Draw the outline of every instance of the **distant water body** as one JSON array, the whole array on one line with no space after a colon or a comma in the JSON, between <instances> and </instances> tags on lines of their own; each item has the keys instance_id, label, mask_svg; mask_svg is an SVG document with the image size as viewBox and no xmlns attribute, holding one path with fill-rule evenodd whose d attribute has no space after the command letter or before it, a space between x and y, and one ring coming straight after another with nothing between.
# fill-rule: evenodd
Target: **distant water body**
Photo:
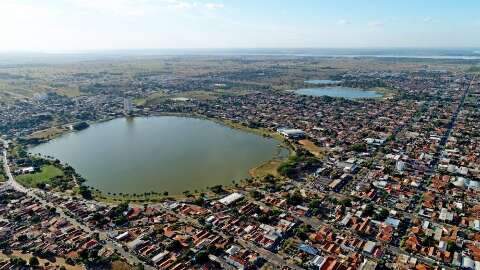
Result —
<instances>
[{"instance_id":1,"label":"distant water body","mask_svg":"<svg viewBox=\"0 0 480 270\"><path fill-rule=\"evenodd\" d=\"M149 59L153 56L226 56L230 57L239 56L306 57L343 57L347 58L364 57L393 58L441 59L448 60L480 60L480 48L438 49L313 49L272 49L267 48L263 49L156 49L134 50L115 50L93 51L61 52L39 53L0 53L0 65L30 64L37 63L49 64L50 63L66 63L93 60L103 60L126 59L132 58L139 59Z\"/></svg>"},{"instance_id":2,"label":"distant water body","mask_svg":"<svg viewBox=\"0 0 480 270\"><path fill-rule=\"evenodd\" d=\"M208 120L192 118L163 116L165 117L149 117L129 119L118 119L92 125L87 129L78 132L70 133L30 149L30 152L52 156L71 165L83 176L87 179L87 184L105 192L120 193L141 193L153 191L160 192L167 191L171 194L181 194L184 190L194 191L217 185L232 185L232 180L238 181L247 177L249 169L278 156L288 156L288 150L279 146L276 140L228 127Z\"/></svg>"},{"instance_id":3,"label":"distant water body","mask_svg":"<svg viewBox=\"0 0 480 270\"><path fill-rule=\"evenodd\" d=\"M119 51L118 54L145 55L192 55L233 56L237 55L254 56L277 56L310 57L345 57L349 58L362 57L395 58L416 58L423 59L480 60L479 48L441 49L395 49L391 48L383 49L318 49L313 48L309 49L271 49L265 48L263 49L173 49L151 50Z\"/></svg>"},{"instance_id":4,"label":"distant water body","mask_svg":"<svg viewBox=\"0 0 480 270\"><path fill-rule=\"evenodd\" d=\"M353 100L356 99L375 98L382 97L381 94L374 91L367 90L363 90L356 88L337 86L332 87L308 88L295 90L294 92L300 95L317 96L321 96L340 97Z\"/></svg>"}]
</instances>

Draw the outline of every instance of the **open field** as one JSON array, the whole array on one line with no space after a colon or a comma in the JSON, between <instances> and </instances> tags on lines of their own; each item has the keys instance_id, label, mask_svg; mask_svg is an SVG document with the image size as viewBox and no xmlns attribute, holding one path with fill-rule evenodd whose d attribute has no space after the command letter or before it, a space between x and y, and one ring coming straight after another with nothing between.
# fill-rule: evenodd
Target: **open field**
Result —
<instances>
[{"instance_id":1,"label":"open field","mask_svg":"<svg viewBox=\"0 0 480 270\"><path fill-rule=\"evenodd\" d=\"M256 167L251 169L249 172L250 175L255 178L262 178L268 175L272 175L276 177L280 176L277 170L278 168L283 162L282 160L270 160Z\"/></svg>"},{"instance_id":2,"label":"open field","mask_svg":"<svg viewBox=\"0 0 480 270\"><path fill-rule=\"evenodd\" d=\"M218 121L221 122L221 123L236 129L243 130L249 132L254 133L261 136L270 137L275 139L281 143L284 141L284 137L280 134L278 132L274 132L263 128L250 128L240 123L233 122L228 120L222 120L224 119ZM217 119L212 119L215 120Z\"/></svg>"},{"instance_id":3,"label":"open field","mask_svg":"<svg viewBox=\"0 0 480 270\"><path fill-rule=\"evenodd\" d=\"M429 69L478 72L477 61L468 61L431 59L357 58L299 57L292 56L284 57L252 56L239 58L232 56L200 56L196 57L180 56L159 56L141 59L129 58L114 61L98 60L50 64L16 65L0 66L0 102L31 98L40 93L54 93L70 97L97 93L106 89L111 93L121 93L137 89L132 82L140 82L145 85L146 95L134 97L135 104L140 105L161 100L168 93L166 98L183 96L196 99L210 99L222 94L237 94L246 91L261 91L265 89L282 90L289 90L304 86L304 81L310 79L327 79L341 75L350 70L361 68L366 71L389 70L396 71L422 69ZM225 84L226 88L214 86L218 83Z\"/></svg>"},{"instance_id":4,"label":"open field","mask_svg":"<svg viewBox=\"0 0 480 270\"><path fill-rule=\"evenodd\" d=\"M52 165L48 165L43 167L42 167L40 172L31 174L20 175L16 177L16 180L22 184L23 185L29 187L34 187L39 183L43 183L48 184L50 179L51 179L57 176L62 176L63 174L62 170Z\"/></svg>"},{"instance_id":5,"label":"open field","mask_svg":"<svg viewBox=\"0 0 480 270\"><path fill-rule=\"evenodd\" d=\"M29 137L31 139L35 139L48 140L60 135L64 133L67 129L63 128L53 127L48 129L47 129L32 133Z\"/></svg>"},{"instance_id":6,"label":"open field","mask_svg":"<svg viewBox=\"0 0 480 270\"><path fill-rule=\"evenodd\" d=\"M473 66L468 69L467 71L469 72L480 73L480 65L476 65L478 66Z\"/></svg>"},{"instance_id":7,"label":"open field","mask_svg":"<svg viewBox=\"0 0 480 270\"><path fill-rule=\"evenodd\" d=\"M111 265L111 270L128 270L135 269L126 263L122 261L113 261Z\"/></svg>"},{"instance_id":8,"label":"open field","mask_svg":"<svg viewBox=\"0 0 480 270\"><path fill-rule=\"evenodd\" d=\"M299 142L302 146L304 148L318 158L323 158L325 154L325 151L321 148L315 145L312 141L305 139L304 140L300 140Z\"/></svg>"},{"instance_id":9,"label":"open field","mask_svg":"<svg viewBox=\"0 0 480 270\"><path fill-rule=\"evenodd\" d=\"M388 88L382 87L375 87L367 90L371 90L383 95L381 98L384 99L392 98L396 93L396 91Z\"/></svg>"}]
</instances>

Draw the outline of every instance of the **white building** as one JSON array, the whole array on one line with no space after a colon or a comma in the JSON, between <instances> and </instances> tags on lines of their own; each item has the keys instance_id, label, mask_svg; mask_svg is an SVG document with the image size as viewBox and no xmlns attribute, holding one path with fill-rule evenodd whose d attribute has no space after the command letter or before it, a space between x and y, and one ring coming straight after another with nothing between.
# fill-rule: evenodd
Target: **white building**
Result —
<instances>
[{"instance_id":1,"label":"white building","mask_svg":"<svg viewBox=\"0 0 480 270\"><path fill-rule=\"evenodd\" d=\"M235 192L219 200L219 202L227 206L243 198L244 196L243 194Z\"/></svg>"},{"instance_id":2,"label":"white building","mask_svg":"<svg viewBox=\"0 0 480 270\"><path fill-rule=\"evenodd\" d=\"M124 101L124 114L127 115L131 114L131 113L133 109L133 107L131 99L127 98L125 98Z\"/></svg>"},{"instance_id":3,"label":"white building","mask_svg":"<svg viewBox=\"0 0 480 270\"><path fill-rule=\"evenodd\" d=\"M305 137L306 135L306 134L303 130L297 129L283 129L284 128L276 130L286 138L291 139L300 139Z\"/></svg>"}]
</instances>

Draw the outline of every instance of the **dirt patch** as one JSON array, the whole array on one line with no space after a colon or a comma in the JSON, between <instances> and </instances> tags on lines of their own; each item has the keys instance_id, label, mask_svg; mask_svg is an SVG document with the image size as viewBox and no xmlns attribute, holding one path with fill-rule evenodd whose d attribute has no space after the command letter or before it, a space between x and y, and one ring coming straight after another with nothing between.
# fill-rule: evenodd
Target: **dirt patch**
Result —
<instances>
[{"instance_id":1,"label":"dirt patch","mask_svg":"<svg viewBox=\"0 0 480 270\"><path fill-rule=\"evenodd\" d=\"M253 177L258 178L262 178L270 174L276 177L280 176L277 170L278 168L282 163L283 162L280 160L270 160L254 168L250 169L249 174Z\"/></svg>"},{"instance_id":2,"label":"dirt patch","mask_svg":"<svg viewBox=\"0 0 480 270\"><path fill-rule=\"evenodd\" d=\"M126 263L122 261L113 261L111 264L111 269L114 270L129 270L134 269L133 267Z\"/></svg>"},{"instance_id":3,"label":"dirt patch","mask_svg":"<svg viewBox=\"0 0 480 270\"><path fill-rule=\"evenodd\" d=\"M323 158L325 154L325 150L320 147L319 147L312 142L312 141L305 139L304 140L300 140L299 143L305 149L311 153L318 158Z\"/></svg>"},{"instance_id":4,"label":"dirt patch","mask_svg":"<svg viewBox=\"0 0 480 270\"><path fill-rule=\"evenodd\" d=\"M68 130L64 128L53 127L51 128L39 131L33 133L28 136L31 139L46 139L46 140L54 138L66 132Z\"/></svg>"}]
</instances>

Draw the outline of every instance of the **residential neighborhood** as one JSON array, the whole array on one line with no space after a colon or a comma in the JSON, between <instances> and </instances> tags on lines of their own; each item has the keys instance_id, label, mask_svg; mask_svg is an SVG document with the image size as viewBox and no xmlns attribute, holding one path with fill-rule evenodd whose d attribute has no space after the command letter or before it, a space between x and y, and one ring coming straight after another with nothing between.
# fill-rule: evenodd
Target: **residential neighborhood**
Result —
<instances>
[{"instance_id":1,"label":"residential neighborhood","mask_svg":"<svg viewBox=\"0 0 480 270\"><path fill-rule=\"evenodd\" d=\"M216 73L206 79L197 76L194 83L175 77L157 79L151 74L132 81L120 75L103 73L96 78L82 73L56 79L78 84L90 94L69 97L53 92L31 98L18 99L0 107L2 166L0 173L0 269L26 269L37 265L48 269L138 269L314 269L325 270L358 269L480 269L480 87L480 78L473 73L419 67L415 69L369 70L352 69L330 77L337 84L347 87L383 87L387 94L377 99L356 99L300 95L293 91L265 88L258 82L246 92L225 95L225 88L236 88L247 83L245 73ZM64 134L79 135L91 125L122 117L161 117L165 115L209 119L233 128L250 132L272 139L289 152L273 169L253 173L243 179L231 179L233 184L209 186L201 190L188 189L183 194L170 194L166 191L155 190L141 194L104 191L94 185L71 164L52 156L35 155L29 152L30 147L51 141ZM215 91L202 98L188 91L200 88ZM259 81L272 81L278 79L277 75L264 73ZM114 83L126 91L113 91L113 78L121 78ZM305 85L296 81L291 85ZM160 93L154 87L165 89Z\"/></svg>"}]
</instances>

